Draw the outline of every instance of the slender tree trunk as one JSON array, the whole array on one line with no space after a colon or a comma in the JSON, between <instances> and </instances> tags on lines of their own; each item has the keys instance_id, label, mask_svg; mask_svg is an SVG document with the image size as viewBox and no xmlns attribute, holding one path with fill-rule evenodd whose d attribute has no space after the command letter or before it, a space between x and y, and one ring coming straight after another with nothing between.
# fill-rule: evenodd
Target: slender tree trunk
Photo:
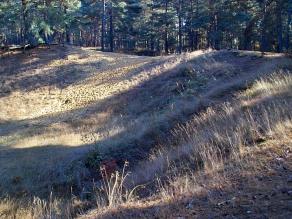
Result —
<instances>
[{"instance_id":1,"label":"slender tree trunk","mask_svg":"<svg viewBox=\"0 0 292 219\"><path fill-rule=\"evenodd\" d=\"M277 52L280 53L283 51L283 38L282 34L283 30L282 21L282 10L283 2L282 0L278 0L277 3L277 17L276 15L277 19L277 37L278 39Z\"/></svg>"},{"instance_id":2,"label":"slender tree trunk","mask_svg":"<svg viewBox=\"0 0 292 219\"><path fill-rule=\"evenodd\" d=\"M178 39L179 43L178 47L178 51L180 55L182 52L182 0L179 0L178 5L177 11L178 15L179 22Z\"/></svg>"},{"instance_id":3,"label":"slender tree trunk","mask_svg":"<svg viewBox=\"0 0 292 219\"><path fill-rule=\"evenodd\" d=\"M43 0L44 9L45 8L47 9L45 10L44 10L43 15L43 19L47 24L48 22L48 9L50 6L50 1L48 0ZM45 31L47 30L42 30L45 43L48 47L50 47L51 39L47 32Z\"/></svg>"},{"instance_id":4,"label":"slender tree trunk","mask_svg":"<svg viewBox=\"0 0 292 219\"><path fill-rule=\"evenodd\" d=\"M150 39L151 37L150 42L150 47L153 54L155 51L155 40L154 29L154 25L153 16L152 18L150 22L150 32L151 30ZM151 15L152 17L154 12L154 1L152 0L151 3Z\"/></svg>"},{"instance_id":5,"label":"slender tree trunk","mask_svg":"<svg viewBox=\"0 0 292 219\"><path fill-rule=\"evenodd\" d=\"M113 21L113 7L111 2L109 13L110 23L110 32L109 36L110 42L110 51L113 52L114 50L114 34L113 30L114 32Z\"/></svg>"},{"instance_id":6,"label":"slender tree trunk","mask_svg":"<svg viewBox=\"0 0 292 219\"><path fill-rule=\"evenodd\" d=\"M262 13L263 15L261 27L261 35L260 50L263 52L267 50L267 39L266 32L267 24L266 26L267 18L267 2L268 1L264 0L262 4L262 11L263 9Z\"/></svg>"},{"instance_id":7,"label":"slender tree trunk","mask_svg":"<svg viewBox=\"0 0 292 219\"><path fill-rule=\"evenodd\" d=\"M71 44L71 38L68 24L66 24L65 27L65 34L64 32L65 36L65 40L67 44ZM62 2L64 9L64 14L66 17L67 13L67 7L63 1Z\"/></svg>"},{"instance_id":8,"label":"slender tree trunk","mask_svg":"<svg viewBox=\"0 0 292 219\"><path fill-rule=\"evenodd\" d=\"M286 51L289 52L290 46L290 36L291 22L292 24L291 19L292 11L292 7L290 8L288 8L288 19L287 23L286 38Z\"/></svg>"},{"instance_id":9,"label":"slender tree trunk","mask_svg":"<svg viewBox=\"0 0 292 219\"><path fill-rule=\"evenodd\" d=\"M197 28L195 31L195 35L194 44L196 51L198 48L198 47L199 41L198 43L199 37L199 32ZM199 18L199 0L197 0L196 3L196 20L200 19Z\"/></svg>"},{"instance_id":10,"label":"slender tree trunk","mask_svg":"<svg viewBox=\"0 0 292 219\"><path fill-rule=\"evenodd\" d=\"M106 9L105 0L103 0L103 4L102 17L102 26L101 41L101 50L104 51L105 51L105 24L106 20L105 9Z\"/></svg>"},{"instance_id":11,"label":"slender tree trunk","mask_svg":"<svg viewBox=\"0 0 292 219\"><path fill-rule=\"evenodd\" d=\"M214 16L214 30L215 34L214 41L214 48L217 50L221 49L220 48L219 31L218 26L218 18L219 20L218 16L218 13L216 12Z\"/></svg>"},{"instance_id":12,"label":"slender tree trunk","mask_svg":"<svg viewBox=\"0 0 292 219\"><path fill-rule=\"evenodd\" d=\"M215 9L215 2L214 0L210 0L208 1L209 13L210 19L211 19L209 28L208 29L207 35L208 41L208 47L215 48L216 48L216 44L217 32L216 34L217 28L217 15Z\"/></svg>"},{"instance_id":13,"label":"slender tree trunk","mask_svg":"<svg viewBox=\"0 0 292 219\"><path fill-rule=\"evenodd\" d=\"M21 0L22 6L21 11L22 9L22 26L21 30L22 34L21 33L22 41L21 39L24 48L25 48L25 44L26 44L28 39L27 38L28 32L27 15L27 0Z\"/></svg>"},{"instance_id":14,"label":"slender tree trunk","mask_svg":"<svg viewBox=\"0 0 292 219\"><path fill-rule=\"evenodd\" d=\"M212 46L212 44L211 39L212 41L211 36L211 27L208 27L206 30L207 37L206 38L206 46L207 48L211 48Z\"/></svg>"},{"instance_id":15,"label":"slender tree trunk","mask_svg":"<svg viewBox=\"0 0 292 219\"><path fill-rule=\"evenodd\" d=\"M246 50L250 50L252 49L251 42L251 36L254 22L253 24L253 19L247 26L244 31L243 49Z\"/></svg>"},{"instance_id":16,"label":"slender tree trunk","mask_svg":"<svg viewBox=\"0 0 292 219\"><path fill-rule=\"evenodd\" d=\"M165 48L165 53L168 54L169 54L169 49L168 34L168 0L165 0L165 33L164 40L165 44L164 42L165 46L164 44Z\"/></svg>"},{"instance_id":17,"label":"slender tree trunk","mask_svg":"<svg viewBox=\"0 0 292 219\"><path fill-rule=\"evenodd\" d=\"M188 46L192 52L193 50L194 52L194 38L193 23L194 18L193 14L194 14L193 4L193 0L191 0L189 1L190 5L190 12L189 10L190 16L188 18L189 20L189 24L188 33L189 39Z\"/></svg>"},{"instance_id":18,"label":"slender tree trunk","mask_svg":"<svg viewBox=\"0 0 292 219\"><path fill-rule=\"evenodd\" d=\"M99 24L99 20L97 17L94 21L94 42L93 46L96 47L98 46L98 36Z\"/></svg>"}]
</instances>

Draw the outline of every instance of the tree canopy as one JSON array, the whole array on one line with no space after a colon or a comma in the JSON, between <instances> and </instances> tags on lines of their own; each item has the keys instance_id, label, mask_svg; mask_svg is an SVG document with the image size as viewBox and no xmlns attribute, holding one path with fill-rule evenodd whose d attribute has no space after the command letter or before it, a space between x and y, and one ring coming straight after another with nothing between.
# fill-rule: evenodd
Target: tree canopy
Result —
<instances>
[{"instance_id":1,"label":"tree canopy","mask_svg":"<svg viewBox=\"0 0 292 219\"><path fill-rule=\"evenodd\" d=\"M170 53L209 48L220 49L224 48L283 52L291 50L291 24L292 0L120 0L1 0L0 5L0 45L21 44L29 44L36 45L40 43L65 43L83 46L96 46L105 51L117 51L117 50L142 52L151 54Z\"/></svg>"}]
</instances>

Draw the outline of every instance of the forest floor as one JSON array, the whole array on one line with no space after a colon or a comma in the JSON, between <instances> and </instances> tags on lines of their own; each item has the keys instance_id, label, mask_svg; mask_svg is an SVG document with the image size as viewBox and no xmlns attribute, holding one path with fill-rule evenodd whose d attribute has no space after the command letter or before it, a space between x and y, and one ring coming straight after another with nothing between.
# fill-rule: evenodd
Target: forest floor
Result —
<instances>
[{"instance_id":1,"label":"forest floor","mask_svg":"<svg viewBox=\"0 0 292 219\"><path fill-rule=\"evenodd\" d=\"M43 198L52 192L59 197L70 192L84 198L91 190L93 179L98 180L100 163L104 161L114 161L117 169L121 168L125 161L129 161L135 186L153 180L161 168L156 166L154 153L164 146L169 150L168 145L174 130L179 124L185 125L195 116L211 107L218 106L236 98L240 92L248 88L257 80L279 71L291 71L291 60L282 54L235 51L204 51L161 57L147 57L98 52L94 48L64 47L53 46L49 49L45 48L32 49L25 54L4 55L0 61L0 197L20 198L34 196ZM289 137L282 140L283 144L275 143L271 140L265 142L268 149L259 150L260 157L275 153L262 162L270 164L264 169L257 168L261 176L257 182L244 183L254 179L248 168L239 174L230 171L231 176L226 177L230 187L228 191L223 189L214 191L217 195L212 201L205 196L214 192L210 187L206 186L199 199L193 198L195 194L173 199L152 199L147 202L140 202L139 209L129 209L134 206L128 203L126 207L113 208L105 213L93 212L87 217L142 217L159 217L188 218L195 214L199 217L227 217L229 213L224 212L225 207L239 206L233 203L240 203L241 208L233 208L238 214L242 211L249 215L253 214L258 205L265 206L271 191L275 191L275 197L279 200L278 204L286 209L282 216L291 215L291 191L290 187L291 165L291 131L284 134ZM212 175L201 177L212 183L211 178L220 179ZM291 105L291 98L285 96L285 102ZM154 191L146 191L142 196L146 197ZM256 95L248 101L258 101ZM247 154L257 152L248 150ZM0 201L0 219L2 206ZM263 147L258 144L257 149ZM149 158L152 163L148 165ZM250 198L254 200L251 205ZM186 211L185 205L189 206Z\"/></svg>"}]
</instances>

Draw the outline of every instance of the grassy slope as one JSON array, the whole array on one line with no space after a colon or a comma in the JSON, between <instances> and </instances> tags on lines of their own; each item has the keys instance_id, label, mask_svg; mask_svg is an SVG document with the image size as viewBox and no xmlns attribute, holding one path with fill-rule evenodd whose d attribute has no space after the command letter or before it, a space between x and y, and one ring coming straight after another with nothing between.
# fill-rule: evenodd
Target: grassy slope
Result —
<instances>
[{"instance_id":1,"label":"grassy slope","mask_svg":"<svg viewBox=\"0 0 292 219\"><path fill-rule=\"evenodd\" d=\"M163 181L158 181L158 191L149 198L132 201L113 207L98 211L94 211L83 218L211 218L289 218L292 214L291 202L292 182L292 130L291 97L292 79L291 75L278 73L265 80L257 81L251 88L240 94L232 103L219 107L215 110L211 108L195 117L185 125L177 128L172 139L173 148L164 150L152 160L144 164L143 172L147 172L147 168L155 163L166 170L162 172L167 178ZM168 167L161 160L168 156ZM202 166L199 171L195 169L198 165Z\"/></svg>"},{"instance_id":2,"label":"grassy slope","mask_svg":"<svg viewBox=\"0 0 292 219\"><path fill-rule=\"evenodd\" d=\"M181 217L186 218L200 218L221 217L254 218L261 217L286 218L291 216L291 178L292 174L291 157L292 146L291 142L292 124L291 103L292 80L290 65L288 72L284 72L278 69L271 75L265 74L261 68L256 69L261 79L253 82L255 75L251 76L251 87L245 90L241 80L234 80L229 84L216 89L216 100L223 100L222 104L209 108L191 119L186 123L178 126L172 130L172 136L151 155L149 160L144 162L133 171L131 178L135 184L154 181L150 185L146 183L146 190L152 190L150 197L111 206L102 210L95 211L81 218L173 218ZM230 99L230 94L225 91L234 92L234 97ZM239 87L244 92L235 92ZM160 179L155 183L158 174Z\"/></svg>"},{"instance_id":3,"label":"grassy slope","mask_svg":"<svg viewBox=\"0 0 292 219\"><path fill-rule=\"evenodd\" d=\"M91 181L99 161L115 159L121 167L125 160L129 160L134 173L127 180L127 185L151 182L156 174L161 176L162 183L157 184L162 194L141 205L141 209L136 210L130 209L130 215L140 214L146 204L150 206L149 211L151 215L157 199L166 203L166 210L172 200L183 200L195 194L189 194L188 190L193 191L197 184L190 179L189 187L180 182L182 174L192 175L194 167L202 166L213 173L214 167L221 166L223 161L213 154L220 154L240 162L238 151L245 151L244 145L270 136L268 131L272 131L272 126L283 121L290 118L287 108L292 101L282 85L278 83L279 89L265 95L265 99L275 99L279 92L285 93L281 96L287 106L280 101L275 109L265 105L259 110L274 112L283 107L283 113L277 113L275 118L268 114L264 117L259 117L260 124L266 124L267 118L273 118L269 123L269 128L252 133L256 129L250 121L242 123L249 114L242 109L258 110L256 106L262 104L261 87L264 83L257 83L258 87L232 101L236 92L253 83L256 78L263 77L282 68L291 68L289 59L271 54L263 57L256 53L240 52L200 52L178 56L152 58L100 53L89 49L71 48L66 49L52 48L50 52L45 50L31 53L34 59L20 56L4 59L5 67L1 69L2 78L1 104L8 107L0 109L0 132L1 136L0 163L2 168L1 193L8 191L13 195L31 194L40 195L52 190L56 192L60 185L73 186L76 193L83 188L90 191L85 181ZM58 208L66 209L57 201L44 209L39 203L32 205L42 215L51 207L51 214L71 215L74 207L78 201L74 200L66 205L69 210L56 212ZM194 113L204 111L206 107L220 104L231 100L231 106L216 107L192 119ZM98 145L99 153L93 152L85 162L76 162L89 152L93 145ZM13 201L5 201L1 205L3 211L13 205ZM150 194L156 183L151 184L142 195ZM22 64L16 67L12 64L19 60ZM177 188L183 194L172 194ZM92 214L105 216L103 211ZM174 165L178 171L169 171ZM228 132L220 133L225 126ZM169 188L169 183L179 187ZM131 208L131 203L127 203L126 209ZM163 217L167 213L162 212L159 216ZM218 127L214 130L207 125ZM286 90L291 91L291 83ZM140 166L136 164L146 159ZM170 215L178 212L170 210ZM233 132L234 128L242 133ZM103 193L102 198L107 201ZM239 139L242 145L238 146ZM107 210L105 214L111 213Z\"/></svg>"}]
</instances>

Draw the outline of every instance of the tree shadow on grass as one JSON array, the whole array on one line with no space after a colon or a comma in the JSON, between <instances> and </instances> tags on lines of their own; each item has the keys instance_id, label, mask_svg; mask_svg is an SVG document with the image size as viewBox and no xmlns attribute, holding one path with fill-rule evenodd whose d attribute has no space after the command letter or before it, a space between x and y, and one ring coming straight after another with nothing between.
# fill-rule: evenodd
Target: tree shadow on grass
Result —
<instances>
[{"instance_id":1,"label":"tree shadow on grass","mask_svg":"<svg viewBox=\"0 0 292 219\"><path fill-rule=\"evenodd\" d=\"M87 131L97 132L102 130L94 126L103 127L120 115L133 122L124 130L107 138L98 141L93 145L84 145L76 147L56 146L48 146L19 149L11 148L6 148L0 151L0 162L3 162L3 174L6 178L4 186L10 185L14 177L21 175L22 171L26 170L29 174L24 185L30 185L34 184L38 189L31 187L29 193L44 188L48 193L51 188L51 185L55 183L61 187L62 183L72 182L68 178L68 174L64 173L72 163L77 162L91 150L95 144L101 146L108 150L107 154L118 161L122 165L125 160L129 160L133 166L138 162L147 158L153 147L166 139L170 131L176 124L185 122L196 113L210 105L208 101L198 100L198 96L181 96L177 89L177 83L186 81L186 77L174 68L148 80L129 90L97 102L89 106L51 116L43 116L36 119L4 122L0 125L2 135L8 136L14 133L19 133L24 137L38 135L47 131L47 127L53 124L62 122L73 129L79 126L85 125L97 115L110 109L109 117L103 121L96 124L92 124ZM79 184L78 189L82 188L82 181L91 180L92 174L90 171L97 171L86 167L84 169L82 161L73 172L72 178L75 184ZM144 133L143 131L144 125L149 125ZM30 128L35 128L37 133L31 132ZM38 177L39 171L41 174L40 181ZM168 99L170 95L175 99ZM173 109L179 110L173 113ZM12 173L18 173L13 175L8 175ZM63 130L57 130L57 133ZM172 80L168 81L171 76ZM69 175L72 174L69 170ZM78 169L79 166L82 170Z\"/></svg>"},{"instance_id":2,"label":"tree shadow on grass","mask_svg":"<svg viewBox=\"0 0 292 219\"><path fill-rule=\"evenodd\" d=\"M112 64L105 58L108 58L110 54L106 54L104 59L101 52L99 60L90 61L83 64L75 63L75 61L82 60L91 56L79 48L73 48L77 51L73 51L66 47L62 48L58 46L54 46L49 49L42 49L40 48L32 50L30 55L26 54L18 54L0 60L0 97L10 96L11 92L20 91L24 91L26 92L45 87L53 87L63 89L71 85L78 83L94 74L93 69L106 71L100 66L105 66L109 68L110 71L116 64L111 67ZM148 68L149 63L144 63L141 68ZM144 60L140 57L135 57L132 59L142 61ZM73 56L76 55L76 60L74 56L71 62L68 56ZM66 60L65 64L57 63ZM28 72L28 75L23 75L24 72ZM124 67L125 67L127 63L123 63ZM122 60L122 57L118 58Z\"/></svg>"},{"instance_id":3,"label":"tree shadow on grass","mask_svg":"<svg viewBox=\"0 0 292 219\"><path fill-rule=\"evenodd\" d=\"M67 56L66 52L68 51L66 47L54 46L53 45L50 49L41 47L30 50L26 53L19 53L8 55L7 57L1 58L0 59L1 67L0 72L1 76L15 76L18 74L22 73L23 71L27 71L35 69L37 67L41 67L46 65L54 60L63 59L65 59Z\"/></svg>"},{"instance_id":4,"label":"tree shadow on grass","mask_svg":"<svg viewBox=\"0 0 292 219\"><path fill-rule=\"evenodd\" d=\"M79 162L82 157L92 149L93 145L84 144L84 145L73 147L58 145L43 146L39 147L19 148L14 148L3 144L0 149L1 177L1 194L9 194L13 196L20 194L42 194L43 190L47 195L54 185L58 188L62 187L62 182L68 186L77 186L80 191L82 188L81 182L78 181L83 180L87 177L86 168L80 170L83 164L79 165L72 165L77 168L70 172L70 165L75 162ZM127 98L128 92L124 92L123 94L114 96L89 106L79 109L51 116L43 116L36 119L27 119L15 121L1 121L0 128L0 134L4 137L9 137L16 134L20 138L33 137L47 132L47 127L56 123L64 122L69 125L74 129L73 121L81 124L83 119L94 116L98 113L103 111L112 106L113 102L117 104L121 104L128 100ZM76 115L80 115L84 110L86 113L76 119ZM132 95L136 95L137 90L135 88ZM79 176L84 171L84 176ZM56 133L60 132L63 130L57 130ZM117 113L117 109L113 109ZM150 63L152 68L153 63ZM69 171L68 174L64 172ZM75 183L70 184L71 181ZM89 182L91 179L87 179Z\"/></svg>"},{"instance_id":5,"label":"tree shadow on grass","mask_svg":"<svg viewBox=\"0 0 292 219\"><path fill-rule=\"evenodd\" d=\"M98 181L98 166L87 166L86 162L88 158L88 153L94 152L96 148L96 144L73 147L62 145L55 145L26 148L8 148L0 150L0 164L1 168L0 173L1 177L0 184L0 195L8 194L13 197L25 195L34 195L46 198L52 190L56 196L72 195L69 193L80 194L81 190L89 191L92 181ZM167 132L170 129L164 129L159 126L157 130L148 130L152 133L146 133L138 138L125 139L125 136L129 130L126 130L110 138L98 142L99 145L111 145L116 137L121 146L115 145L113 149L108 148L107 155L102 158L106 159L115 159L121 167L126 160L130 162L130 167L139 169L138 163L144 160L148 157L150 150L159 143L157 139L153 139L152 132L158 132L157 135L165 135L165 139L160 139L161 142L167 138ZM221 122L215 114L213 118L208 119L221 123L223 128L230 122L223 117ZM273 99L280 99L276 96L269 99L265 99L256 104L273 104ZM135 177L139 177L139 183L143 183L148 180L135 171L134 180L137 184ZM142 168L145 173L151 168L151 163L147 163L147 167ZM155 174L162 174L154 168L151 171ZM236 110L228 116L233 118L237 112ZM253 110L257 111L256 106ZM131 209L135 212L137 210Z\"/></svg>"},{"instance_id":6,"label":"tree shadow on grass","mask_svg":"<svg viewBox=\"0 0 292 219\"><path fill-rule=\"evenodd\" d=\"M119 122L123 123L128 120L132 123L129 127L126 123L128 129L120 133L109 138L109 143L114 139L124 138L121 136L126 136L130 134L139 131L139 125L150 123L153 131L146 139L153 143L153 139L164 138L163 133L176 123L185 121L195 112L199 109L210 105L208 98L202 99L202 93L205 93L204 89L196 94L186 95L180 96L180 90L190 78L179 71L180 66L177 66L177 69L172 69L148 80L124 92L117 94L84 107L48 116L43 116L33 119L29 119L14 121L2 121L0 124L0 135L7 136L14 134L18 134L22 137L31 137L45 133L48 129L47 128L56 123L63 123L72 128L72 130L81 126L85 127L87 123L94 120L96 116L105 112L110 112L107 118L102 120L96 121L98 124L91 123L88 129L82 130L85 132L93 132L97 133L103 131L104 127L112 128L111 124L115 125ZM224 84L224 76L221 80L211 81L211 84L205 88L210 94L210 88L217 84ZM32 128L38 130L35 132L30 131ZM236 85L230 84L233 90ZM56 129L57 132L63 131ZM155 120L160 121L158 124ZM228 93L224 91L224 95ZM247 85L244 83L244 87ZM151 121L148 119L154 119Z\"/></svg>"},{"instance_id":7,"label":"tree shadow on grass","mask_svg":"<svg viewBox=\"0 0 292 219\"><path fill-rule=\"evenodd\" d=\"M11 197L31 196L33 195L45 198L47 198L50 192L54 192L56 196L69 195L72 188L80 190L82 187L80 180L89 176L87 170L83 166L76 163L84 157L93 147L93 145L82 146L74 147L62 145L50 145L48 146L26 148L9 148L0 150L0 173L1 177L0 184L0 197L7 194Z\"/></svg>"}]
</instances>

